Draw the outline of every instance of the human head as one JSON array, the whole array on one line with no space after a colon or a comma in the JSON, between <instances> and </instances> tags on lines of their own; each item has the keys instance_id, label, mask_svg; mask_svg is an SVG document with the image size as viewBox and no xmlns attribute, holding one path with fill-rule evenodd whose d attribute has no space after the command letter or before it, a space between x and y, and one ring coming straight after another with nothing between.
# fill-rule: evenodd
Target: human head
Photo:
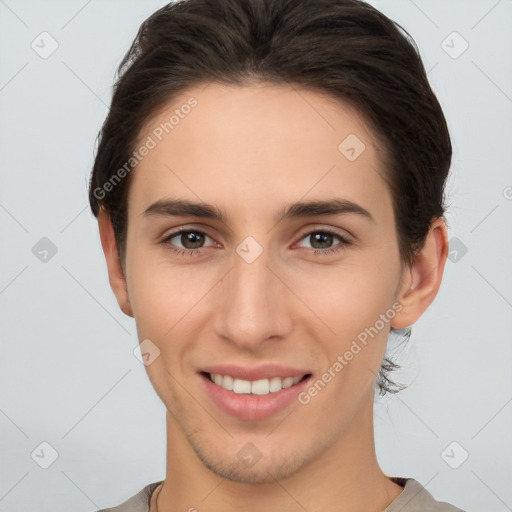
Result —
<instances>
[{"instance_id":1,"label":"human head","mask_svg":"<svg viewBox=\"0 0 512 512\"><path fill-rule=\"evenodd\" d=\"M136 319L139 339L151 339L163 355L146 371L173 419L173 437L183 435L205 465L224 477L262 483L266 473L239 468L229 440L207 428L214 412L191 405L183 391L187 386L200 397L208 370L200 371L209 360L247 365L278 362L305 369L304 383L318 378L340 350L347 354L349 340L378 322L398 295L403 306L392 323L400 329L415 322L437 293L446 256L445 231L430 236L443 212L443 188L451 157L450 141L441 109L429 86L418 53L390 20L360 1L232 1L190 0L164 7L147 20L122 63L110 111L102 129L90 186L91 206L98 219L112 287L123 311ZM331 180L333 190L354 196L374 212L374 229L355 227L354 249L338 260L309 267L270 247L291 235L292 225L283 221L269 238L260 231L274 207L300 197L310 187L319 192ZM368 418L369 371L380 370L380 388L388 389L386 370L393 368L382 352L390 325L382 320L372 343L360 353L338 380L314 402L312 414L298 412L297 419L302 428L319 429L319 415L337 400L345 400L343 408L334 414L329 431L319 444L297 432L299 445L284 429L270 439L255 435L272 469L285 478L341 440L350 428L350 417ZM157 240L156 223L146 224L147 206L183 187L198 197L208 196L234 219L223 226L240 240L253 229L263 241L265 255L249 268L237 261L223 278L218 273L237 255L219 250L217 259L178 260L163 248L169 241ZM272 255L276 268L289 273L291 289L311 312L321 311L333 328L327 336L281 285L280 271L270 279L262 266ZM330 157L338 160L341 174L333 173L318 186L317 165L327 166ZM336 132L355 137L356 158L343 154ZM187 301L194 302L176 323L177 329L166 324ZM177 126L161 139L157 130L174 117ZM204 288L204 301L187 289L190 281ZM234 242L216 223L214 238ZM240 197L244 195L258 207L251 211ZM250 439L251 426L234 439ZM253 283L246 291L241 288L246 279ZM315 293L315 280L325 288ZM256 291L265 278L269 286ZM269 345L270 338L285 341ZM211 186L202 188L213 175Z\"/></svg>"},{"instance_id":2,"label":"human head","mask_svg":"<svg viewBox=\"0 0 512 512\"><path fill-rule=\"evenodd\" d=\"M405 30L368 4L359 0L189 0L163 6L143 23L131 47L120 64L110 110L99 135L99 144L90 183L89 199L95 217L102 207L110 214L122 266L125 262L127 223L127 199L133 171L138 163L133 157L138 137L144 124L167 103L188 88L198 84L212 82L240 85L261 81L312 88L353 104L364 117L377 137L393 202L400 253L404 265L409 264L424 240L432 220L444 214L443 191L451 160L451 146L447 125L440 106L428 83L426 74L414 42ZM395 391L387 373L396 366L386 357L378 381L381 392Z\"/></svg>"}]
</instances>

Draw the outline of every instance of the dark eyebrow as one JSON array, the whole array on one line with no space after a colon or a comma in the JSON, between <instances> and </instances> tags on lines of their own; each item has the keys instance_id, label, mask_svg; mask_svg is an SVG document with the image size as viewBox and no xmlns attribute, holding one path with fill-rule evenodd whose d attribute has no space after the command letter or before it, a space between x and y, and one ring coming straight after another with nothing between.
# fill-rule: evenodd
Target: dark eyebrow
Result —
<instances>
[{"instance_id":1,"label":"dark eyebrow","mask_svg":"<svg viewBox=\"0 0 512 512\"><path fill-rule=\"evenodd\" d=\"M299 202L288 205L284 212L278 218L279 220L292 218L328 215L334 215L351 213L360 215L366 217L373 222L376 222L369 211L357 204L348 200L342 199L333 199L329 200L316 200L304 202Z\"/></svg>"},{"instance_id":2,"label":"dark eyebrow","mask_svg":"<svg viewBox=\"0 0 512 512\"><path fill-rule=\"evenodd\" d=\"M189 216L212 219L226 224L227 216L223 211L212 205L201 202L194 202L183 199L162 199L157 201L147 208L143 213L143 217L150 217L155 216L159 217L176 216Z\"/></svg>"},{"instance_id":3,"label":"dark eyebrow","mask_svg":"<svg viewBox=\"0 0 512 512\"><path fill-rule=\"evenodd\" d=\"M351 213L363 216L374 222L375 221L370 212L359 205L348 200L342 199L332 199L330 200L317 200L293 203L287 206L283 212L279 212L274 219L276 222L285 219L330 215L334 215ZM191 216L216 220L226 225L228 217L224 211L212 205L201 202L194 202L184 199L161 199L149 206L143 213L143 217Z\"/></svg>"}]
</instances>

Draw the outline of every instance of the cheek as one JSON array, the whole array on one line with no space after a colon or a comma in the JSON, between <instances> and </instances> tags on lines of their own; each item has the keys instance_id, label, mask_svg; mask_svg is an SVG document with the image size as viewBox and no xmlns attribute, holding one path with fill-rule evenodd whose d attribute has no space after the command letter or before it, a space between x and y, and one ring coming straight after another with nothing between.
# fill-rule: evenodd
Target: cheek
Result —
<instances>
[{"instance_id":1,"label":"cheek","mask_svg":"<svg viewBox=\"0 0 512 512\"><path fill-rule=\"evenodd\" d=\"M192 264L188 265L171 265L167 259L164 251L133 247L131 252L128 279L130 302L134 315L140 341L148 337L159 347L166 359L170 357L178 358L181 351L179 346L187 344L190 348L194 343L187 331L202 323L200 316L204 308L196 307L208 299L208 292L216 283L211 269L201 268ZM167 350L172 343L173 350Z\"/></svg>"},{"instance_id":2,"label":"cheek","mask_svg":"<svg viewBox=\"0 0 512 512\"><path fill-rule=\"evenodd\" d=\"M177 267L173 267L165 262L165 256L160 249L147 249L135 246L131 248L128 270L128 281L131 305L136 319L141 322L149 322L154 323L161 321L171 326L175 317L179 314L184 305L182 301L194 294L194 283L186 283L186 272L180 272Z\"/></svg>"},{"instance_id":3,"label":"cheek","mask_svg":"<svg viewBox=\"0 0 512 512\"><path fill-rule=\"evenodd\" d=\"M390 322L394 316L394 294L399 276L399 265L395 260L383 257L364 262L352 262L307 279L301 276L295 283L298 295L319 320L308 314L312 320L308 324L310 337L317 342L317 349L323 353L324 367L319 370L332 373L325 375L326 381L331 379L333 383L328 385L330 390L317 403L319 407L332 408L329 397L337 396L347 405L347 396L358 397L373 393L374 381L379 371L385 353L390 326ZM383 272L381 268L387 268L388 272Z\"/></svg>"},{"instance_id":4,"label":"cheek","mask_svg":"<svg viewBox=\"0 0 512 512\"><path fill-rule=\"evenodd\" d=\"M161 351L165 335L174 324L175 300L175 295L169 285L169 281L156 263L150 251L145 251L135 245L128 249L127 266L127 283L130 302L136 324L139 340L150 339Z\"/></svg>"},{"instance_id":5,"label":"cheek","mask_svg":"<svg viewBox=\"0 0 512 512\"><path fill-rule=\"evenodd\" d=\"M334 267L321 266L314 272L288 272L287 277L290 287L306 307L319 321L310 323L316 329L320 329L332 339L349 340L356 336L364 329L374 325L380 315L385 313L393 304L395 291L399 278L398 265L392 261L385 263L377 260L357 261L353 257Z\"/></svg>"}]
</instances>

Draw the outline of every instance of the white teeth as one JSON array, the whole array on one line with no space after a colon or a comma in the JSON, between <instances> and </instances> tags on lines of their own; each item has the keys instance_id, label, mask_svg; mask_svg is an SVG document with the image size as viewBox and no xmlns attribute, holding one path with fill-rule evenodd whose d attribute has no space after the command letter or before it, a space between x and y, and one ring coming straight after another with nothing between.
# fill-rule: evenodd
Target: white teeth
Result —
<instances>
[{"instance_id":1,"label":"white teeth","mask_svg":"<svg viewBox=\"0 0 512 512\"><path fill-rule=\"evenodd\" d=\"M270 379L262 379L255 381L250 381L217 374L210 374L210 380L220 387L238 394L246 394L265 395L285 389L299 382L303 377L289 377L282 379L278 377L274 377Z\"/></svg>"},{"instance_id":2,"label":"white teeth","mask_svg":"<svg viewBox=\"0 0 512 512\"><path fill-rule=\"evenodd\" d=\"M222 383L222 387L223 387L228 390L233 390L234 380L231 376L224 376L223 379Z\"/></svg>"},{"instance_id":3,"label":"white teeth","mask_svg":"<svg viewBox=\"0 0 512 512\"><path fill-rule=\"evenodd\" d=\"M233 384L233 392L237 393L238 394L247 393L251 393L251 382L246 380L238 379L234 379ZM221 375L221 379L223 379L222 377Z\"/></svg>"},{"instance_id":4,"label":"white teeth","mask_svg":"<svg viewBox=\"0 0 512 512\"><path fill-rule=\"evenodd\" d=\"M288 377L284 379L283 378L282 386L283 388L287 388L291 386L292 386L293 382L293 378L292 377Z\"/></svg>"},{"instance_id":5,"label":"white teeth","mask_svg":"<svg viewBox=\"0 0 512 512\"><path fill-rule=\"evenodd\" d=\"M275 377L271 379L270 380L270 392L274 392L279 391L282 389L282 379L278 378L280 377Z\"/></svg>"},{"instance_id":6,"label":"white teeth","mask_svg":"<svg viewBox=\"0 0 512 512\"><path fill-rule=\"evenodd\" d=\"M253 381L251 387L251 393L254 394L261 395L265 395L269 393L270 391L269 380L267 379L260 379L262 380Z\"/></svg>"}]
</instances>

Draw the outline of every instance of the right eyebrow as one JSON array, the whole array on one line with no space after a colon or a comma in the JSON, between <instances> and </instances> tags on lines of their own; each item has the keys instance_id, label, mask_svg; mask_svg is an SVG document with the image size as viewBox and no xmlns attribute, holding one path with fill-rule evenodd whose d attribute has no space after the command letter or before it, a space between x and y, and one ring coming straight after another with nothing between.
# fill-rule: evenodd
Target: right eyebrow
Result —
<instances>
[{"instance_id":1,"label":"right eyebrow","mask_svg":"<svg viewBox=\"0 0 512 512\"><path fill-rule=\"evenodd\" d=\"M150 217L154 216L158 217L177 216L190 216L217 220L225 224L227 220L227 215L215 206L201 202L194 202L182 199L161 199L150 205L143 213L143 217Z\"/></svg>"}]
</instances>

